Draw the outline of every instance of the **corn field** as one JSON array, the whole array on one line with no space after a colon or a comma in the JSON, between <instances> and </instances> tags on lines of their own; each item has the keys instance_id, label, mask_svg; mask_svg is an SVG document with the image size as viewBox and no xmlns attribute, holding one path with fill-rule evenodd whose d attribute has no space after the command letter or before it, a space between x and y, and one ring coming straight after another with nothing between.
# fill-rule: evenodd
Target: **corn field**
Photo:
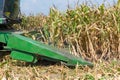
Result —
<instances>
[{"instance_id":1,"label":"corn field","mask_svg":"<svg viewBox=\"0 0 120 80\"><path fill-rule=\"evenodd\" d=\"M80 56L85 59L94 63L94 67L92 68L91 68L87 66L77 66L73 69L63 65L60 64L46 65L43 64L48 62L43 62L41 61L35 64L31 64L19 61L13 60L8 55L0 57L0 80L120 80L120 8L117 6L107 8L103 5L102 5L97 8L92 9L92 8L86 5L80 5L75 7L77 8L73 9L67 9L66 12L61 12L54 8L51 8L48 16L41 14L34 16L35 15L27 16L23 15L23 19L21 24L19 25L14 25L18 30L22 30L26 32L23 35L31 38L35 40L44 42L46 44L60 48L70 51L73 55Z\"/></svg>"},{"instance_id":2,"label":"corn field","mask_svg":"<svg viewBox=\"0 0 120 80\"><path fill-rule=\"evenodd\" d=\"M74 10L72 9L67 9L67 11L63 13L54 8L51 8L48 16L41 15L33 16L32 15L27 17L25 15L23 18L23 23L20 25L22 30L23 29L26 30L31 31L28 35L34 39L45 42L47 44L52 45L59 48L64 48L70 50L72 54L77 55L75 56L80 56L85 59L87 60L94 61L100 60L102 59L107 60L115 58L120 59L120 17L120 10L119 8L115 6L107 9L104 5L99 6L99 8L92 9L92 8L85 5L80 5L82 6L77 6Z\"/></svg>"}]
</instances>

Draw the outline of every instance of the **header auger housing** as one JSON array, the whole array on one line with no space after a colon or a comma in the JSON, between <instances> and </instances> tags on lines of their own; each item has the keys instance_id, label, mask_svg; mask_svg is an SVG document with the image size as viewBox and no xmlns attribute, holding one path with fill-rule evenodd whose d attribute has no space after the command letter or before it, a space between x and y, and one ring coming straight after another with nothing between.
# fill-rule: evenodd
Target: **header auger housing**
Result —
<instances>
[{"instance_id":1,"label":"header auger housing","mask_svg":"<svg viewBox=\"0 0 120 80\"><path fill-rule=\"evenodd\" d=\"M19 34L12 32L13 31L9 32L9 31L7 28L4 32L4 30L0 30L0 49L3 50L7 50L11 51L11 52L10 56L14 59L18 60L22 60L23 61L36 63L39 59L43 59L52 61L57 62L62 62L67 65L70 66L74 66L78 64L79 65L85 65L92 66L94 65L90 62L86 61L79 57L75 57L75 56L67 52L65 52L61 51L56 48L52 47L48 45L43 44L42 42L38 42L29 38L23 36ZM2 25L15 24L17 22L19 22L19 17L18 17L20 9L20 0L0 0L0 27L5 27Z\"/></svg>"}]
</instances>

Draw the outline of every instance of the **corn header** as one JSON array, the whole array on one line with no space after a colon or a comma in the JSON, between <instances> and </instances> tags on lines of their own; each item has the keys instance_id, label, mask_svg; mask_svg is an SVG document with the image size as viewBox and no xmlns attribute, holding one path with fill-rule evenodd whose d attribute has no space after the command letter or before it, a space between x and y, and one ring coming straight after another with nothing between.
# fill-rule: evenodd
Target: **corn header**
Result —
<instances>
[{"instance_id":1,"label":"corn header","mask_svg":"<svg viewBox=\"0 0 120 80\"><path fill-rule=\"evenodd\" d=\"M11 52L10 55L13 59L20 60L28 62L31 62L36 63L39 59L43 59L52 61L57 62L62 62L69 66L75 66L76 64L81 65L85 65L92 66L94 65L90 62L86 61L79 57L77 57L67 52L62 51L57 49L57 48L49 46L50 45L46 45L41 42L38 42L36 41L21 35L21 34L16 33L9 28L7 27L11 27L13 24L20 23L21 21L20 17L19 19L20 5L20 0L0 0L0 50L9 50Z\"/></svg>"}]
</instances>

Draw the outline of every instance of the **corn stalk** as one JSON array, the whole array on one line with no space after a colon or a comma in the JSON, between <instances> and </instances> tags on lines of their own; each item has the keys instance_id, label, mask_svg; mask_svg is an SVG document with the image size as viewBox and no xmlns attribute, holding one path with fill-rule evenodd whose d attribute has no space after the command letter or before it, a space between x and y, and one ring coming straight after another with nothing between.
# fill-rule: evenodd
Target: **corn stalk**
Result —
<instances>
[{"instance_id":1,"label":"corn stalk","mask_svg":"<svg viewBox=\"0 0 120 80\"><path fill-rule=\"evenodd\" d=\"M120 8L120 0L118 0L117 5L118 8Z\"/></svg>"}]
</instances>

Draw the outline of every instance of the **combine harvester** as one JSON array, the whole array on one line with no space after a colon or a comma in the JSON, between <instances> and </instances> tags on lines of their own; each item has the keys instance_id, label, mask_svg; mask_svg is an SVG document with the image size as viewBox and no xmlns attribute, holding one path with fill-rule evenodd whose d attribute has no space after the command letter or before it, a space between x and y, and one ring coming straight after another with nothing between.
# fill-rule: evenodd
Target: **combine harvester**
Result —
<instances>
[{"instance_id":1,"label":"combine harvester","mask_svg":"<svg viewBox=\"0 0 120 80\"><path fill-rule=\"evenodd\" d=\"M10 55L13 59L20 60L27 62L31 62L36 63L39 59L43 59L56 62L62 62L67 65L70 66L75 66L76 64L81 65L85 65L92 66L94 65L90 62L86 61L79 57L77 57L69 53L64 52L50 46L44 44L40 42L35 41L31 39L21 35L17 33L13 30L12 32L10 29L10 27L14 24L22 22L20 21L22 20L18 17L20 10L20 0L0 0L0 50L9 50L11 52Z\"/></svg>"}]
</instances>

